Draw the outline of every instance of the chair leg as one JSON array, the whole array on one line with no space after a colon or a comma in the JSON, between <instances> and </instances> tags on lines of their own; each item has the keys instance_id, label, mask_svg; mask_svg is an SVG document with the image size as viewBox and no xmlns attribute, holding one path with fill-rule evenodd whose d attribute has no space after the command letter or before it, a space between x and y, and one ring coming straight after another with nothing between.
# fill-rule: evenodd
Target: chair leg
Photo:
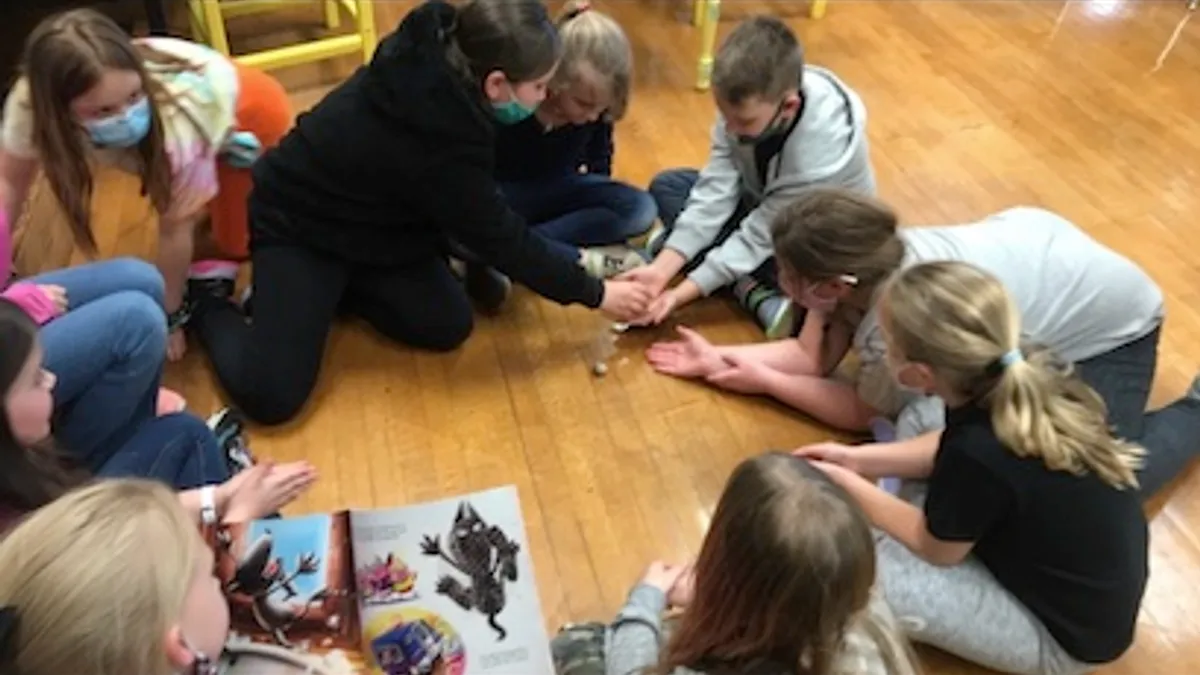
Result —
<instances>
[{"instance_id":1,"label":"chair leg","mask_svg":"<svg viewBox=\"0 0 1200 675\"><path fill-rule=\"evenodd\" d=\"M702 26L704 21L705 0L693 0L692 5L693 12L692 21L692 25L698 28Z\"/></svg>"},{"instance_id":2,"label":"chair leg","mask_svg":"<svg viewBox=\"0 0 1200 675\"><path fill-rule=\"evenodd\" d=\"M215 50L227 56L231 56L230 47L224 21L219 4L219 0L200 0L202 10L202 18L207 34L209 45Z\"/></svg>"},{"instance_id":3,"label":"chair leg","mask_svg":"<svg viewBox=\"0 0 1200 675\"><path fill-rule=\"evenodd\" d=\"M720 12L720 0L700 0L704 5L705 10L701 27L701 53L698 64L697 85L698 90L707 90L711 83L711 76Z\"/></svg>"},{"instance_id":4,"label":"chair leg","mask_svg":"<svg viewBox=\"0 0 1200 675\"><path fill-rule=\"evenodd\" d=\"M824 17L827 7L827 0L812 0L810 7L810 17L814 19L820 19Z\"/></svg>"},{"instance_id":5,"label":"chair leg","mask_svg":"<svg viewBox=\"0 0 1200 675\"><path fill-rule=\"evenodd\" d=\"M362 48L363 62L368 64L372 60L378 41L374 10L374 3L370 0L357 0L357 19L358 33L362 41Z\"/></svg>"},{"instance_id":6,"label":"chair leg","mask_svg":"<svg viewBox=\"0 0 1200 675\"><path fill-rule=\"evenodd\" d=\"M340 28L341 24L341 16L339 0L323 0L325 21L327 28L332 30Z\"/></svg>"}]
</instances>

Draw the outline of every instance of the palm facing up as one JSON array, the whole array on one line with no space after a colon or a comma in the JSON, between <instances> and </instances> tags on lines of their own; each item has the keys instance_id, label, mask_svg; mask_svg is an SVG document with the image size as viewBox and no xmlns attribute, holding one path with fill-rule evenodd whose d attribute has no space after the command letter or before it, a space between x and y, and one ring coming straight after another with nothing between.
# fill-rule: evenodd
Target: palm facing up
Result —
<instances>
[{"instance_id":1,"label":"palm facing up","mask_svg":"<svg viewBox=\"0 0 1200 675\"><path fill-rule=\"evenodd\" d=\"M702 378L725 369L728 365L714 346L699 334L681 325L678 329L681 340L654 343L647 352L647 358L656 371L681 378Z\"/></svg>"}]
</instances>

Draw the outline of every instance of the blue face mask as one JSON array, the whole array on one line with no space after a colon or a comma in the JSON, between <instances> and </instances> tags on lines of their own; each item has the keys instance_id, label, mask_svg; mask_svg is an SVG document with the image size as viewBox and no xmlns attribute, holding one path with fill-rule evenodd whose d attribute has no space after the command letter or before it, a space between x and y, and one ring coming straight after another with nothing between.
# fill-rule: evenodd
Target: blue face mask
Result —
<instances>
[{"instance_id":1,"label":"blue face mask","mask_svg":"<svg viewBox=\"0 0 1200 675\"><path fill-rule=\"evenodd\" d=\"M514 125L524 121L534 114L536 106L530 107L523 104L519 101L510 86L510 92L512 97L509 101L501 103L492 102L493 114L498 122L505 125Z\"/></svg>"},{"instance_id":2,"label":"blue face mask","mask_svg":"<svg viewBox=\"0 0 1200 675\"><path fill-rule=\"evenodd\" d=\"M105 118L85 121L83 125L95 145L103 147L120 148L130 148L142 141L149 132L151 124L151 110L148 98L144 97L123 111Z\"/></svg>"}]
</instances>

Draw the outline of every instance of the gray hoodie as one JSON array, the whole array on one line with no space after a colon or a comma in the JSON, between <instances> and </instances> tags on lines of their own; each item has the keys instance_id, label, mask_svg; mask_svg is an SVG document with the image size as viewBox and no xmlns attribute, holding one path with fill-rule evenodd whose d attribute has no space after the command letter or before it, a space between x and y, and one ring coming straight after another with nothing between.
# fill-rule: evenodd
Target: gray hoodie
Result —
<instances>
[{"instance_id":1,"label":"gray hoodie","mask_svg":"<svg viewBox=\"0 0 1200 675\"><path fill-rule=\"evenodd\" d=\"M870 164L866 128L866 109L858 95L830 71L810 65L805 69L802 85L805 102L801 118L784 143L782 150L768 162L766 183L756 170L754 145L740 143L726 131L724 120L719 116L713 128L710 158L690 193L686 207L677 220L665 245L691 260L715 240L744 197L753 209L724 243L710 251L689 277L707 295L754 271L773 256L770 227L776 213L806 190L815 187L841 187L869 194L875 193L875 178Z\"/></svg>"}]
</instances>

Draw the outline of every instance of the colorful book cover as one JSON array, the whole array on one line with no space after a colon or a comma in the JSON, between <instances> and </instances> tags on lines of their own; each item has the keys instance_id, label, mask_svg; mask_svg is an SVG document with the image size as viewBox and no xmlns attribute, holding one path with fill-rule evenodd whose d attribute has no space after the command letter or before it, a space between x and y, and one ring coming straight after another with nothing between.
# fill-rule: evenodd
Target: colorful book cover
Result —
<instances>
[{"instance_id":1,"label":"colorful book cover","mask_svg":"<svg viewBox=\"0 0 1200 675\"><path fill-rule=\"evenodd\" d=\"M517 493L511 485L444 500L396 508L264 520L227 528L218 535L218 574L229 598L235 638L301 653L359 651L369 672L385 675L526 675L554 672Z\"/></svg>"}]
</instances>

